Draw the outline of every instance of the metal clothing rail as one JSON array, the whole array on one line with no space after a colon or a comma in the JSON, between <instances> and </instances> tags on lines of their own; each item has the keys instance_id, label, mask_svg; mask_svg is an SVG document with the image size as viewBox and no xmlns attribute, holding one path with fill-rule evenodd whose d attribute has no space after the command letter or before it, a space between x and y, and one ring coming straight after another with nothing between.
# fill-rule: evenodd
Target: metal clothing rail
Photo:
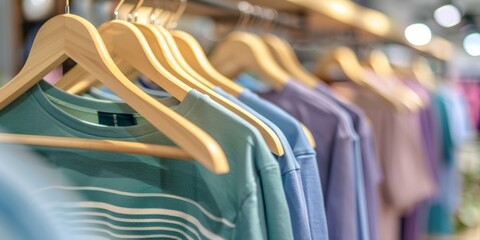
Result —
<instances>
[{"instance_id":1,"label":"metal clothing rail","mask_svg":"<svg viewBox=\"0 0 480 240\"><path fill-rule=\"evenodd\" d=\"M213 8L225 11L238 17L242 14L242 10L241 5L246 3L251 5L255 7L260 7L264 9L276 11L276 17L267 20L273 21L275 25L292 29L301 30L302 26L303 20L300 15L296 15L278 11L272 8L261 6L253 5L247 2L239 2L237 1L233 2L229 1L209 0L189 0L187 4L196 4ZM251 17L263 19L269 18L260 13L254 11L248 13Z\"/></svg>"},{"instance_id":2,"label":"metal clothing rail","mask_svg":"<svg viewBox=\"0 0 480 240\"><path fill-rule=\"evenodd\" d=\"M296 30L307 31L316 31L326 26L321 21L329 19L344 26L361 31L384 41L398 43L424 54L440 60L447 61L451 58L454 52L454 45L447 40L438 36L432 36L432 40L429 44L422 46L415 46L409 43L403 35L403 28L394 24L387 16L380 12L361 6L350 1L336 0L248 0L248 4L265 9L275 10L277 14L273 21L274 25ZM193 13L197 8L209 9L209 15L215 18L221 19L228 18L232 20L246 13L241 10L241 3L237 0L188 0L187 5L187 14L190 9ZM255 18L269 21L269 19L255 11L249 11L248 16ZM155 1L145 1L144 6L154 7Z\"/></svg>"},{"instance_id":3,"label":"metal clothing rail","mask_svg":"<svg viewBox=\"0 0 480 240\"><path fill-rule=\"evenodd\" d=\"M188 0L183 3L187 5L186 13L197 12L198 8L207 8L210 10L208 15L212 15L212 17L221 18L228 18L231 20L237 19L242 16L242 14L256 20L260 20L264 22L272 22L273 25L295 30L304 30L305 19L301 14L297 13L294 14L261 5L252 4L251 1L241 1L233 0L229 1L225 0ZM154 7L159 4L159 1L147 0L142 3L142 7ZM136 1L130 1L123 6L132 6ZM266 12L274 12L274 17L265 15ZM249 9L245 9L246 4L251 8ZM173 0L159 0L162 1L175 1Z\"/></svg>"}]
</instances>

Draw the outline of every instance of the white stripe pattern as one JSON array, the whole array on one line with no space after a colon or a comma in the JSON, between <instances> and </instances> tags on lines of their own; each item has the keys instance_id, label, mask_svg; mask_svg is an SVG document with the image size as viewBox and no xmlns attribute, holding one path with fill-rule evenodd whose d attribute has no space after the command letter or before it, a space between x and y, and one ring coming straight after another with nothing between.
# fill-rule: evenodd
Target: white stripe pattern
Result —
<instances>
[{"instance_id":1,"label":"white stripe pattern","mask_svg":"<svg viewBox=\"0 0 480 240\"><path fill-rule=\"evenodd\" d=\"M162 234L150 235L144 235L140 236L136 235L128 235L116 234L110 231L103 229L96 228L90 227L81 227L79 228L72 228L69 230L74 231L93 231L105 233L111 236L111 237L128 239L132 239L151 238L156 238L169 239L182 240L181 238L174 236Z\"/></svg>"},{"instance_id":2,"label":"white stripe pattern","mask_svg":"<svg viewBox=\"0 0 480 240\"><path fill-rule=\"evenodd\" d=\"M197 230L179 221L170 220L166 219L156 219L158 218L152 219L134 219L120 218L113 216L109 214L96 212L75 212L71 213L57 212L59 213L54 213L55 215L70 216L85 216L85 218L88 218L93 216L100 217L104 217L114 221L120 222L139 223L157 223L155 222L163 223L167 223L175 225L178 225L186 229L194 234L197 239L200 239L200 236Z\"/></svg>"},{"instance_id":3,"label":"white stripe pattern","mask_svg":"<svg viewBox=\"0 0 480 240\"><path fill-rule=\"evenodd\" d=\"M86 187L64 186L51 186L36 190L35 193L40 193L45 191L54 190L80 191L92 191L107 192L107 193L133 197L157 197L170 198L187 202L197 207L201 211L208 217L214 221L220 222L226 225L231 228L235 228L235 224L231 222L227 219L216 216L211 213L198 203L190 199L170 194L160 193L134 193L115 190L111 189L96 187Z\"/></svg>"},{"instance_id":4,"label":"white stripe pattern","mask_svg":"<svg viewBox=\"0 0 480 240\"><path fill-rule=\"evenodd\" d=\"M76 224L80 223L95 224L104 225L116 230L135 231L170 231L178 233L185 237L185 238L189 240L193 240L193 239L190 235L185 232L178 229L166 227L128 227L118 226L105 221L95 220L68 220L65 222Z\"/></svg>"},{"instance_id":5,"label":"white stripe pattern","mask_svg":"<svg viewBox=\"0 0 480 240\"><path fill-rule=\"evenodd\" d=\"M55 203L48 203L49 207L58 208L58 207L67 208L94 208L101 209L121 214L136 215L163 215L181 218L186 221L191 223L197 227L203 235L210 239L223 239L223 238L208 230L199 220L192 216L186 213L174 210L157 208L150 209L140 208L127 208L116 206L110 204L99 202L77 202L69 203L57 202Z\"/></svg>"},{"instance_id":6,"label":"white stripe pattern","mask_svg":"<svg viewBox=\"0 0 480 240\"><path fill-rule=\"evenodd\" d=\"M79 234L72 239L73 240L88 240L86 239L91 240L110 240L109 238L97 236L85 234Z\"/></svg>"}]
</instances>

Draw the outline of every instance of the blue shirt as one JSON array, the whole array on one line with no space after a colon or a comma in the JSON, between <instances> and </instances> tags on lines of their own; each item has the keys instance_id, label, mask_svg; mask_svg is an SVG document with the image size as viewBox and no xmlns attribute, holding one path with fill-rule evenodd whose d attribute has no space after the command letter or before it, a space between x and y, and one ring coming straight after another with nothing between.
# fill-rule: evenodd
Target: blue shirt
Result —
<instances>
[{"instance_id":1,"label":"blue shirt","mask_svg":"<svg viewBox=\"0 0 480 240\"><path fill-rule=\"evenodd\" d=\"M320 176L318 170L318 165L316 161L316 155L314 150L310 145L299 122L283 110L271 103L261 98L250 90L246 89L239 94L239 100L247 105L270 120L280 128L286 137L301 168L301 174L307 207L312 239L319 240L328 239L328 231L324 205L323 192L322 194Z\"/></svg>"},{"instance_id":2,"label":"blue shirt","mask_svg":"<svg viewBox=\"0 0 480 240\"><path fill-rule=\"evenodd\" d=\"M275 156L279 164L282 176L283 185L287 201L289 207L293 233L295 239L312 239L311 234L309 220L308 216L309 214L305 200L304 187L303 189L300 167L296 160L289 143L283 132L279 128L279 127L254 110L231 95L223 91L220 87L216 87L214 91L226 98L235 104L243 108L263 122L275 132L281 143L285 153L283 156Z\"/></svg>"},{"instance_id":3,"label":"blue shirt","mask_svg":"<svg viewBox=\"0 0 480 240\"><path fill-rule=\"evenodd\" d=\"M330 97L318 91L311 91L316 93L318 99L316 100L323 102L328 109L329 107L333 114L339 118L339 122L344 124L347 130L351 143L352 151L350 156L353 166L354 187L355 197L356 221L357 239L362 240L370 240L370 236L368 222L369 221L366 204L364 177L364 172L362 164L362 159L360 147L360 139L358 134L354 128L351 116L348 111L334 100Z\"/></svg>"},{"instance_id":4,"label":"blue shirt","mask_svg":"<svg viewBox=\"0 0 480 240\"><path fill-rule=\"evenodd\" d=\"M342 240L358 239L364 236L358 228L359 219L359 215L357 211L357 193L355 181L359 175L355 173L354 148L355 135L352 130L351 123L346 114L333 103L313 90L307 88L293 80L294 81L288 81L282 90L259 93L259 96L275 104L296 118L310 129L317 144L315 148L324 198L326 211L329 239Z\"/></svg>"}]
</instances>

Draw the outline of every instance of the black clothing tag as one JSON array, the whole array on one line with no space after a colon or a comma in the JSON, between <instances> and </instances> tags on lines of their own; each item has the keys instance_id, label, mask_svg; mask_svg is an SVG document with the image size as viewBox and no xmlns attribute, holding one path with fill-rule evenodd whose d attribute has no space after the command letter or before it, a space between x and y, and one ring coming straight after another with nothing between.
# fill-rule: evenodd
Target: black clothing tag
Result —
<instances>
[{"instance_id":1,"label":"black clothing tag","mask_svg":"<svg viewBox=\"0 0 480 240\"><path fill-rule=\"evenodd\" d=\"M114 113L98 112L99 124L108 126L121 127L129 126L133 126L137 124L133 114L120 114Z\"/></svg>"}]
</instances>

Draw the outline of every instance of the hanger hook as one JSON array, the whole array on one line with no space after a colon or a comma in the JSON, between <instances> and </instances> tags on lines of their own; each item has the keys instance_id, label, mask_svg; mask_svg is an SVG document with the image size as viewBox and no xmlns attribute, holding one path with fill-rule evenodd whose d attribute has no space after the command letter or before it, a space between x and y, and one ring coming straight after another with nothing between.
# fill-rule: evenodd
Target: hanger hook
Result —
<instances>
[{"instance_id":1,"label":"hanger hook","mask_svg":"<svg viewBox=\"0 0 480 240\"><path fill-rule=\"evenodd\" d=\"M271 9L265 7L261 7L261 17L263 21L262 23L261 21L261 26L262 26L264 30L268 30L268 28L271 23L273 16L272 16L273 14Z\"/></svg>"},{"instance_id":2,"label":"hanger hook","mask_svg":"<svg viewBox=\"0 0 480 240\"><path fill-rule=\"evenodd\" d=\"M252 13L252 17L250 23L251 25L249 26L255 27L257 23L259 25L257 26L262 26L263 20L264 20L263 11L262 7L255 5L254 5L251 12Z\"/></svg>"},{"instance_id":3,"label":"hanger hook","mask_svg":"<svg viewBox=\"0 0 480 240\"><path fill-rule=\"evenodd\" d=\"M137 22L138 20L138 11L142 6L144 2L144 0L139 0L136 5L132 8L128 14L128 16L127 21L132 22Z\"/></svg>"},{"instance_id":4,"label":"hanger hook","mask_svg":"<svg viewBox=\"0 0 480 240\"><path fill-rule=\"evenodd\" d=\"M245 1L240 1L237 6L239 11L240 11L240 15L238 20L235 26L236 29L241 29L245 27L245 21L248 20L248 12L251 6L251 4Z\"/></svg>"},{"instance_id":5,"label":"hanger hook","mask_svg":"<svg viewBox=\"0 0 480 240\"><path fill-rule=\"evenodd\" d=\"M116 7L115 6L114 13L114 18L115 20L119 20L119 10L125 1L126 0L120 0Z\"/></svg>"},{"instance_id":6,"label":"hanger hook","mask_svg":"<svg viewBox=\"0 0 480 240\"><path fill-rule=\"evenodd\" d=\"M170 12L165 10L167 9L164 7L168 4L169 6L172 1L168 0L160 0L160 5L159 3L156 9L161 9L161 10L156 16L152 16L151 15L152 23L152 24L165 25L169 18ZM152 12L152 15L155 13L153 12ZM158 21L161 20L160 22Z\"/></svg>"},{"instance_id":7,"label":"hanger hook","mask_svg":"<svg viewBox=\"0 0 480 240\"><path fill-rule=\"evenodd\" d=\"M247 16L249 17L246 22L246 27L247 29L255 26L255 21L259 18L257 13L258 9L258 6L254 5L251 5L248 12L247 11L248 15Z\"/></svg>"},{"instance_id":8,"label":"hanger hook","mask_svg":"<svg viewBox=\"0 0 480 240\"><path fill-rule=\"evenodd\" d=\"M155 5L154 3L152 10L149 15L149 18L150 24L155 24L156 22L156 21L161 14L160 12L158 15L155 15L155 13L157 9L161 9L163 6L164 1L160 0L157 0L156 3Z\"/></svg>"},{"instance_id":9,"label":"hanger hook","mask_svg":"<svg viewBox=\"0 0 480 240\"><path fill-rule=\"evenodd\" d=\"M261 7L261 12L260 10L261 15L260 15L262 19L261 24L262 29L265 31L267 29L270 19L270 15L269 17L270 12L268 8Z\"/></svg>"},{"instance_id":10,"label":"hanger hook","mask_svg":"<svg viewBox=\"0 0 480 240\"><path fill-rule=\"evenodd\" d=\"M243 27L246 29L248 29L251 21L254 20L254 5L250 4L249 3L248 7L245 12L246 13L245 18L243 23L244 25Z\"/></svg>"},{"instance_id":11,"label":"hanger hook","mask_svg":"<svg viewBox=\"0 0 480 240\"><path fill-rule=\"evenodd\" d=\"M253 5L249 3L245 8L245 12L244 19L243 19L241 27L245 29L248 29L250 23L254 16L253 15L254 6Z\"/></svg>"},{"instance_id":12,"label":"hanger hook","mask_svg":"<svg viewBox=\"0 0 480 240\"><path fill-rule=\"evenodd\" d=\"M267 9L266 16L268 21L267 22L266 26L266 30L270 32L273 32L274 29L276 24L276 20L278 16L278 11L274 9Z\"/></svg>"},{"instance_id":13,"label":"hanger hook","mask_svg":"<svg viewBox=\"0 0 480 240\"><path fill-rule=\"evenodd\" d=\"M70 14L70 1L68 0L66 0L65 8L65 12L66 14Z\"/></svg>"},{"instance_id":14,"label":"hanger hook","mask_svg":"<svg viewBox=\"0 0 480 240\"><path fill-rule=\"evenodd\" d=\"M183 14L186 9L187 5L187 0L178 0L179 2L177 9L175 11L168 21L166 23L166 28L168 29L172 29L176 27L178 21Z\"/></svg>"}]
</instances>

